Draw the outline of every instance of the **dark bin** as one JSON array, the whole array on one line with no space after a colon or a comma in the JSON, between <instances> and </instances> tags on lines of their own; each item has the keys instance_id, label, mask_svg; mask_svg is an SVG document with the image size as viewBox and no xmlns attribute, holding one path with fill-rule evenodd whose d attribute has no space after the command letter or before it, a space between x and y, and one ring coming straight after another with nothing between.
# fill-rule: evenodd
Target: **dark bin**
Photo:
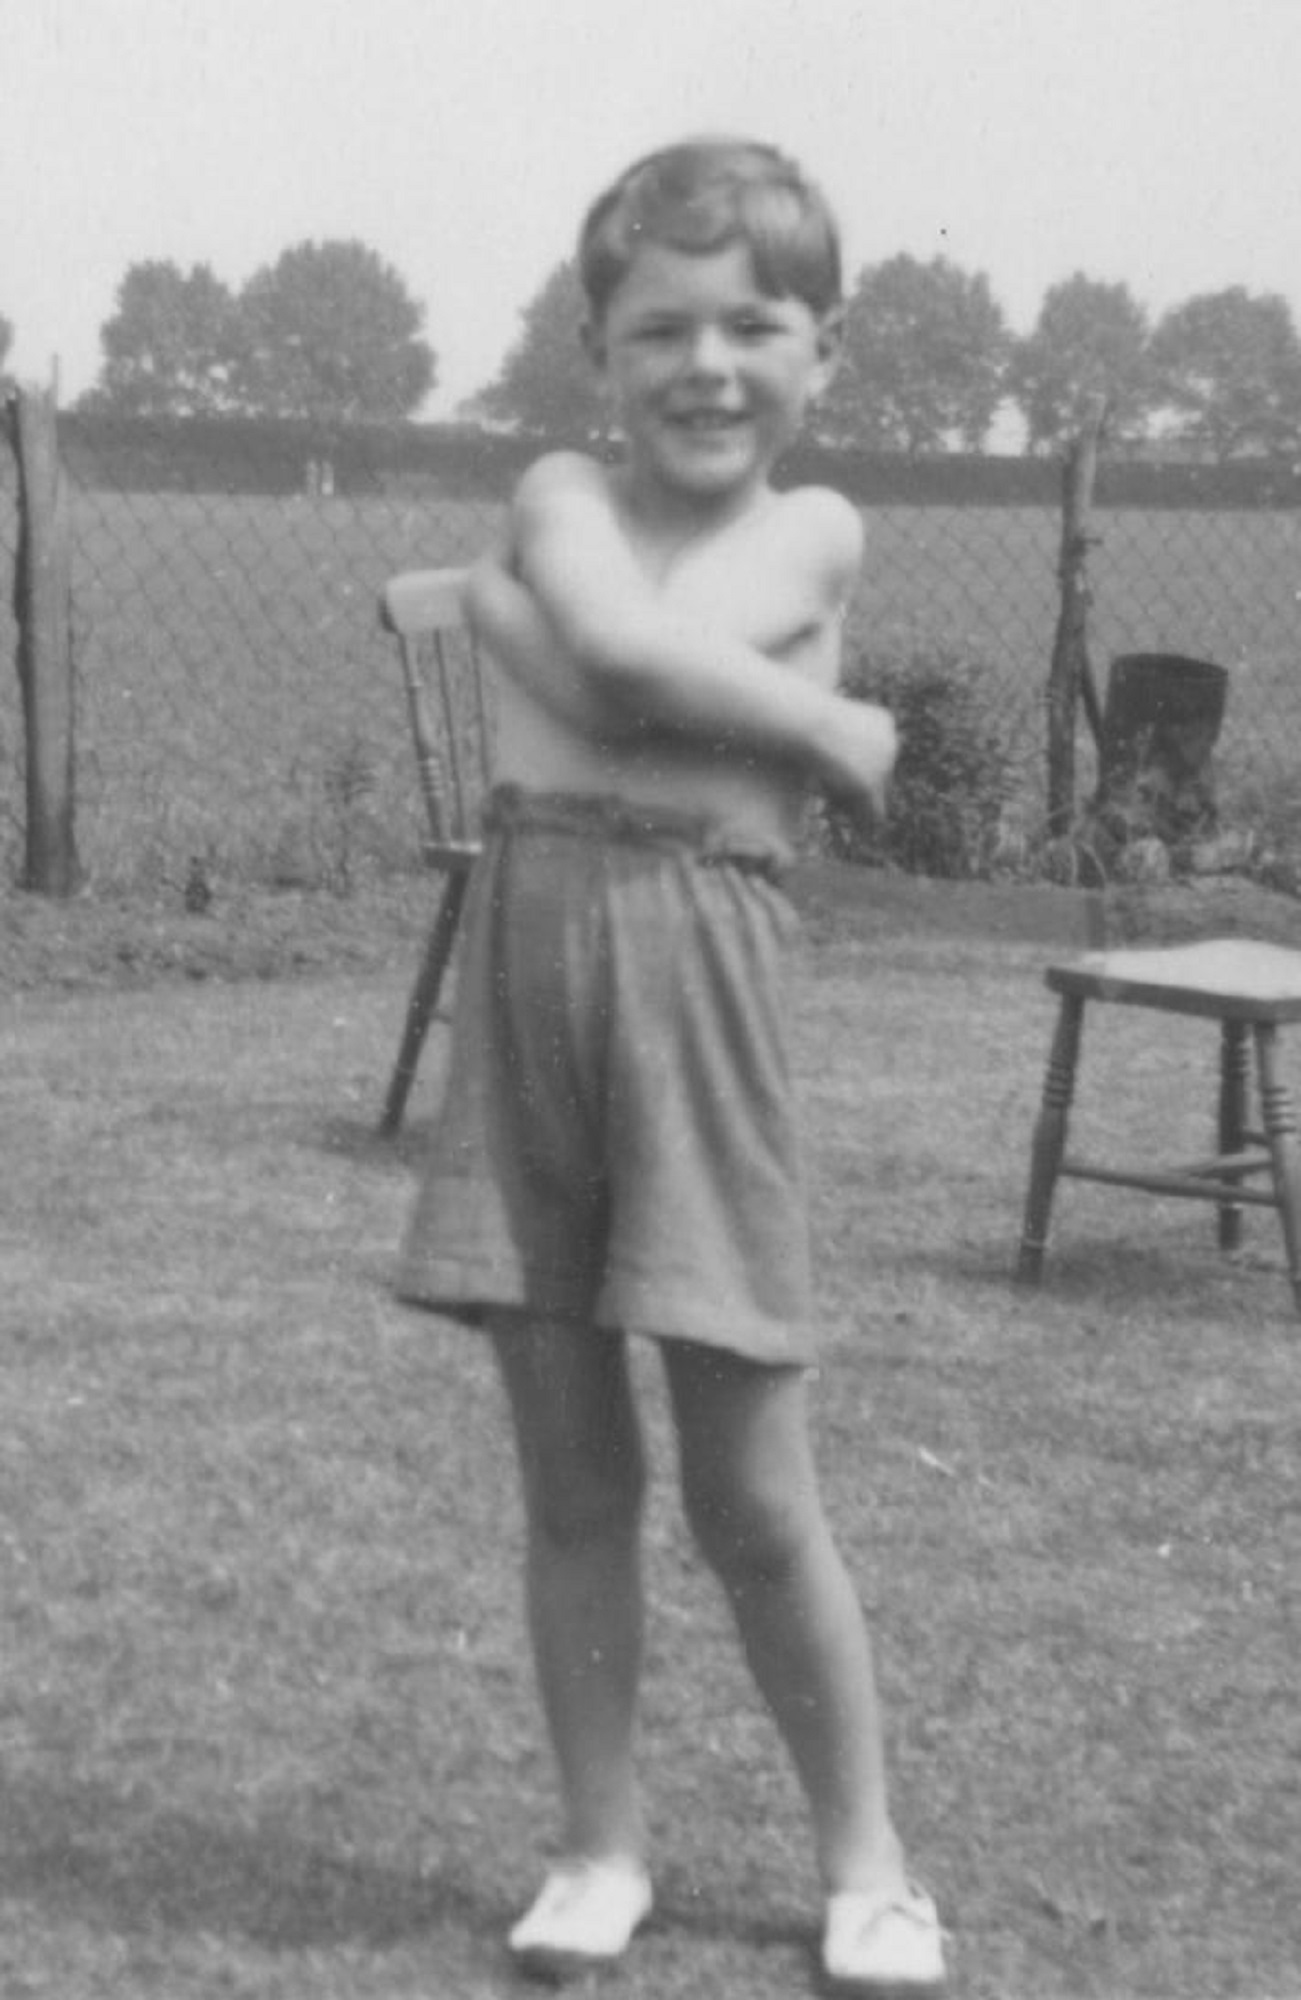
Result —
<instances>
[{"instance_id":1,"label":"dark bin","mask_svg":"<svg viewBox=\"0 0 1301 2000\"><path fill-rule=\"evenodd\" d=\"M1217 664L1173 654L1144 653L1119 656L1112 662L1103 716L1098 805L1123 811L1131 822L1131 833L1154 833L1171 845L1214 832L1216 812L1211 756L1224 718L1228 671Z\"/></svg>"}]
</instances>

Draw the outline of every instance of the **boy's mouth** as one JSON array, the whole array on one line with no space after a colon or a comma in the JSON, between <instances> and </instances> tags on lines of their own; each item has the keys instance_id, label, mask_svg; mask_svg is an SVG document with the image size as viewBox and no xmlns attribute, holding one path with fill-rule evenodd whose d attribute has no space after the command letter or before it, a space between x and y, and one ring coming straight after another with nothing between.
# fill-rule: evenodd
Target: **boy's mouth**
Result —
<instances>
[{"instance_id":1,"label":"boy's mouth","mask_svg":"<svg viewBox=\"0 0 1301 2000\"><path fill-rule=\"evenodd\" d=\"M719 432L737 427L745 422L746 412L739 410L710 408L695 410L688 410L671 413L669 419L675 426L697 433Z\"/></svg>"}]
</instances>

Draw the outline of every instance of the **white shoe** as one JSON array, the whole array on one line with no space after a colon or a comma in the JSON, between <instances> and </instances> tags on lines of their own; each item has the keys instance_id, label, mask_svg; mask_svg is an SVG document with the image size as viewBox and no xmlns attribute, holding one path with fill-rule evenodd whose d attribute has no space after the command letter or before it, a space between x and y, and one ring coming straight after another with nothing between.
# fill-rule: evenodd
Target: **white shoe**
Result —
<instances>
[{"instance_id":1,"label":"white shoe","mask_svg":"<svg viewBox=\"0 0 1301 2000\"><path fill-rule=\"evenodd\" d=\"M828 1899L821 1961L829 1990L837 1994L858 1996L858 2000L933 2000L945 1990L945 1972L940 1925L933 1899L923 1891L909 1884L901 1891L876 1894L854 1891L841 1892Z\"/></svg>"},{"instance_id":2,"label":"white shoe","mask_svg":"<svg viewBox=\"0 0 1301 2000\"><path fill-rule=\"evenodd\" d=\"M652 1893L648 1877L635 1863L578 1859L562 1863L549 1874L535 1902L509 1933L508 1943L518 1968L530 1976L557 1981L613 1965L625 1954L635 1931L652 1909Z\"/></svg>"}]
</instances>

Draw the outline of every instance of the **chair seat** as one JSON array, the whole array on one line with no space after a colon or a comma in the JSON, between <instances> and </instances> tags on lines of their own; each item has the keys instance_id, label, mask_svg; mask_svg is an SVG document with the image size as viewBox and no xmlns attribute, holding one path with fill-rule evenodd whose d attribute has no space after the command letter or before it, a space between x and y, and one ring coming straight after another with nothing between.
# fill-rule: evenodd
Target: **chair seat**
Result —
<instances>
[{"instance_id":1,"label":"chair seat","mask_svg":"<svg viewBox=\"0 0 1301 2000\"><path fill-rule=\"evenodd\" d=\"M1301 1021L1301 952L1259 941L1230 938L1176 946L1110 950L1087 954L1074 962L1049 967L1045 982L1055 992L1112 1003L1137 1005L1210 1018L1276 1022Z\"/></svg>"}]
</instances>

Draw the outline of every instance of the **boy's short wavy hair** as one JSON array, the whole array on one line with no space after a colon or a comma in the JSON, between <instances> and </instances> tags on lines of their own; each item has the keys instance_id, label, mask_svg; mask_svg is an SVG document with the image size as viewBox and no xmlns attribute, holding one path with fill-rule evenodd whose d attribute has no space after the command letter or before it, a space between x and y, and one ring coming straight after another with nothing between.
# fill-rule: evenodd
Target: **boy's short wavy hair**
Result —
<instances>
[{"instance_id":1,"label":"boy's short wavy hair","mask_svg":"<svg viewBox=\"0 0 1301 2000\"><path fill-rule=\"evenodd\" d=\"M650 241L691 253L706 254L740 240L749 248L759 286L768 295L800 298L819 318L840 303L843 294L839 229L825 197L796 164L773 146L729 138L700 138L666 147L636 161L591 205L579 236L578 271L593 318L599 323L643 242Z\"/></svg>"}]
</instances>

